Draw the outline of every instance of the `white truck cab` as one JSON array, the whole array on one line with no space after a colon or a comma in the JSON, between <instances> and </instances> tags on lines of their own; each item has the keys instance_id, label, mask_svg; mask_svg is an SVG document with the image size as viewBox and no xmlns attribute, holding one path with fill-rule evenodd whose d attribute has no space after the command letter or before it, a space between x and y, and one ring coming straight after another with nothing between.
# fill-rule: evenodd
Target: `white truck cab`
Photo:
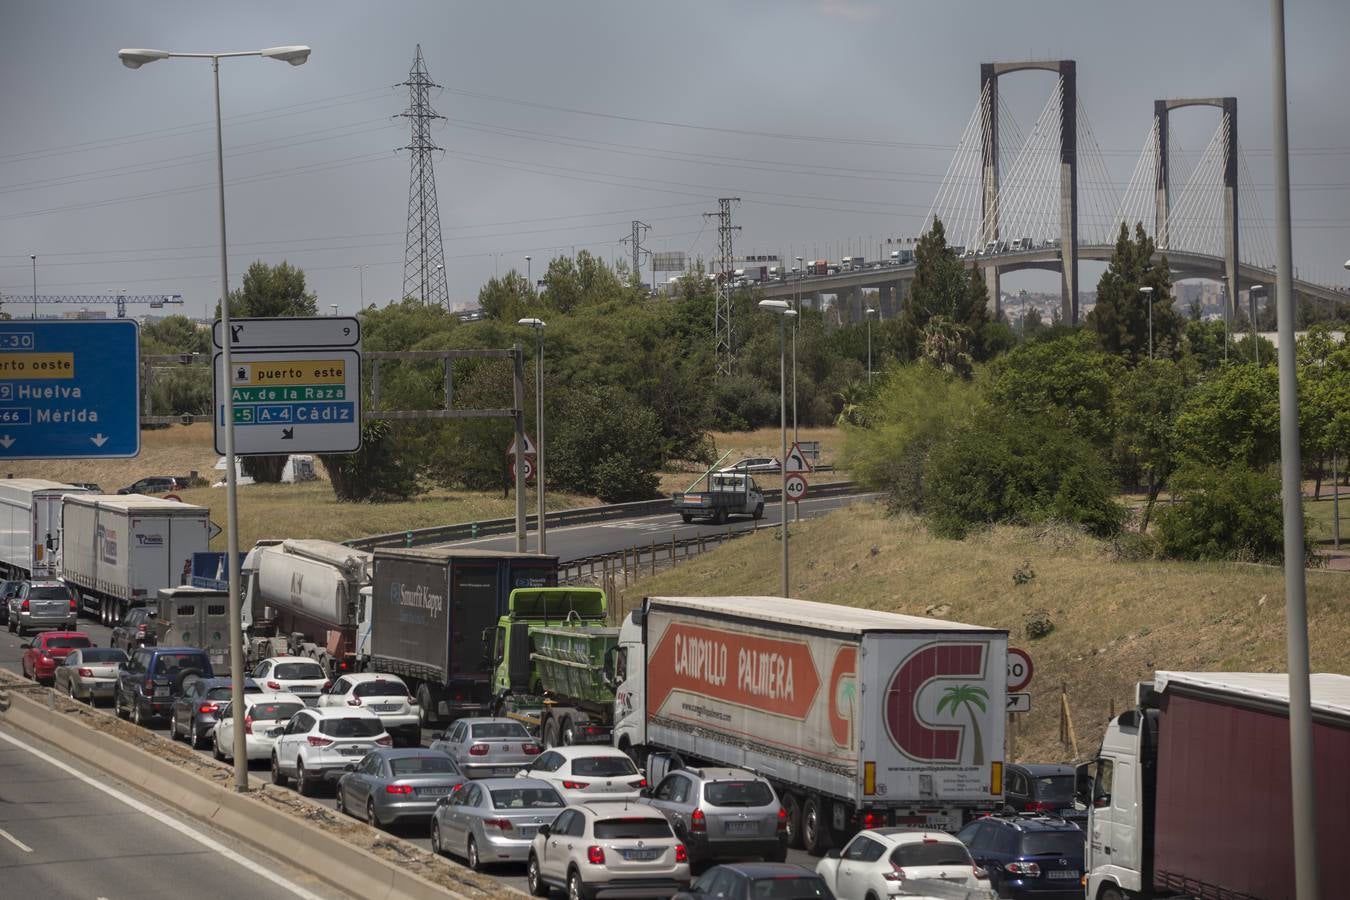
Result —
<instances>
[{"instance_id":1,"label":"white truck cab","mask_svg":"<svg viewBox=\"0 0 1350 900\"><path fill-rule=\"evenodd\" d=\"M1089 808L1088 835L1085 864L1088 879L1086 897L1098 898L1105 887L1133 893L1144 889L1143 863L1151 851L1143 846L1145 835L1151 831L1141 819L1145 810L1142 760L1154 758L1140 742L1151 740L1156 743L1156 726L1149 717L1156 717L1156 711L1139 712L1142 705L1137 698L1135 709L1121 715L1108 724L1096 762L1078 767L1080 791ZM1141 693L1152 690L1152 683L1146 681L1136 688Z\"/></svg>"}]
</instances>

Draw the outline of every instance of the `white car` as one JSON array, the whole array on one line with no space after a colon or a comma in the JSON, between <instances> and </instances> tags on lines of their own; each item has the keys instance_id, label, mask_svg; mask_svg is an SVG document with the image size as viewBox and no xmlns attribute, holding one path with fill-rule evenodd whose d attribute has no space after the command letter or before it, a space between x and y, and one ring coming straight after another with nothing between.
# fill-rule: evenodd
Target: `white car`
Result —
<instances>
[{"instance_id":1,"label":"white car","mask_svg":"<svg viewBox=\"0 0 1350 900\"><path fill-rule=\"evenodd\" d=\"M349 763L357 762L367 753L379 747L392 747L392 739L377 716L367 711L358 709L321 709L307 708L295 714L276 738L271 755L272 782L279 786L285 786L289 778L294 777L301 795L311 795L318 783L333 775L341 774Z\"/></svg>"},{"instance_id":2,"label":"white car","mask_svg":"<svg viewBox=\"0 0 1350 900\"><path fill-rule=\"evenodd\" d=\"M954 836L941 831L891 827L859 832L840 850L831 850L816 868L838 900L859 900L900 896L926 896L945 897L957 893L964 897L994 897L987 874L975 864L966 847Z\"/></svg>"},{"instance_id":3,"label":"white car","mask_svg":"<svg viewBox=\"0 0 1350 900\"><path fill-rule=\"evenodd\" d=\"M517 777L537 778L549 782L569 804L602 801L639 801L641 789L647 788L647 781L625 753L613 747L578 745L552 748L544 751L528 766L517 773Z\"/></svg>"},{"instance_id":4,"label":"white car","mask_svg":"<svg viewBox=\"0 0 1350 900\"><path fill-rule=\"evenodd\" d=\"M343 675L319 695L317 703L318 708L362 708L379 716L388 732L393 736L396 746L420 747L421 743L420 712L405 683L398 676L368 673Z\"/></svg>"},{"instance_id":5,"label":"white car","mask_svg":"<svg viewBox=\"0 0 1350 900\"><path fill-rule=\"evenodd\" d=\"M256 665L251 675L263 691L293 693L299 696L309 705L315 705L322 691L329 686L329 680L322 666L314 660L305 657L291 656L279 656L263 660Z\"/></svg>"},{"instance_id":6,"label":"white car","mask_svg":"<svg viewBox=\"0 0 1350 900\"><path fill-rule=\"evenodd\" d=\"M245 695L244 727L248 761L269 759L277 737L292 717L306 707L303 699L292 693L272 692ZM234 742L234 719L231 705L225 705L217 715L217 721L212 730L213 754L217 760L233 760Z\"/></svg>"},{"instance_id":7,"label":"white car","mask_svg":"<svg viewBox=\"0 0 1350 900\"><path fill-rule=\"evenodd\" d=\"M689 886L690 874L687 849L675 836L668 821L656 809L641 803L607 802L568 807L548 825L540 827L533 840L527 863L527 885L532 896L545 897L553 886L565 889L570 899L602 896L655 898L668 897Z\"/></svg>"}]
</instances>

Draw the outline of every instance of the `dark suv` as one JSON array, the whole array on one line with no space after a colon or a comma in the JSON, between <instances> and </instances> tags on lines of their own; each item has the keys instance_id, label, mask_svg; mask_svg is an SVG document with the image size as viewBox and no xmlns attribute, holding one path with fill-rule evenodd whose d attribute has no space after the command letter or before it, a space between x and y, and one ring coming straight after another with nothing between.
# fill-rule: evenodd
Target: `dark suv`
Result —
<instances>
[{"instance_id":1,"label":"dark suv","mask_svg":"<svg viewBox=\"0 0 1350 900\"><path fill-rule=\"evenodd\" d=\"M1072 766L1053 764L1010 764L1005 768L1004 787L1005 813L1043 813L1060 817L1082 827L1086 825L1086 809L1076 809L1074 800L1075 770Z\"/></svg>"},{"instance_id":2,"label":"dark suv","mask_svg":"<svg viewBox=\"0 0 1350 900\"><path fill-rule=\"evenodd\" d=\"M147 495L168 493L183 489L187 486L181 479L169 476L154 476L140 479L131 485L117 490L117 494L123 495L134 494L142 494Z\"/></svg>"},{"instance_id":3,"label":"dark suv","mask_svg":"<svg viewBox=\"0 0 1350 900\"><path fill-rule=\"evenodd\" d=\"M114 694L114 710L120 718L129 715L136 724L143 725L153 718L167 715L171 712L175 698L182 694L185 680L191 676L215 677L206 651L198 648L178 647L143 647L132 654L131 659L120 668Z\"/></svg>"},{"instance_id":4,"label":"dark suv","mask_svg":"<svg viewBox=\"0 0 1350 900\"><path fill-rule=\"evenodd\" d=\"M138 647L156 645L158 636L158 618L156 609L149 607L136 607L127 612L121 623L112 629L109 646L123 648L129 655Z\"/></svg>"},{"instance_id":5,"label":"dark suv","mask_svg":"<svg viewBox=\"0 0 1350 900\"><path fill-rule=\"evenodd\" d=\"M1000 896L1025 900L1067 900L1084 896L1080 881L1085 861L1085 833L1075 825L1055 816L1039 815L1002 815L979 819L966 826L957 836L968 848L976 863L988 872L991 886Z\"/></svg>"}]
</instances>

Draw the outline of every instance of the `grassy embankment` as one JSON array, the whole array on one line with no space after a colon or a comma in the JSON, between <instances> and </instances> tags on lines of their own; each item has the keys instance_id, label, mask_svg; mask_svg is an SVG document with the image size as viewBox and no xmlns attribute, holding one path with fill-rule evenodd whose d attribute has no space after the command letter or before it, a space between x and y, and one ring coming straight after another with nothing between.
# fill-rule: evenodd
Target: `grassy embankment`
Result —
<instances>
[{"instance_id":1,"label":"grassy embankment","mask_svg":"<svg viewBox=\"0 0 1350 900\"><path fill-rule=\"evenodd\" d=\"M1279 568L1241 564L1136 562L1118 561L1108 544L1063 530L998 527L961 542L936 539L913 519L887 517L875 506L861 506L792 525L792 594L805 599L943 618L1010 630L1011 644L1029 650L1036 665L1031 712L1021 718L1017 758L1035 761L1069 760L1074 751L1059 742L1061 685L1066 685L1081 758L1094 752L1111 707L1123 709L1133 696L1133 684L1159 669L1283 671L1285 655L1283 576ZM645 595L776 594L780 591L780 544L774 530L766 530L698 557L678 568L632 583L620 599L620 607L629 608ZM1350 672L1350 573L1309 570L1308 603L1313 671ZM1032 641L1023 633L1027 614L1044 609L1055 627L1049 635ZM1027 566L1035 575L1023 585L1014 584L1014 572Z\"/></svg>"}]
</instances>

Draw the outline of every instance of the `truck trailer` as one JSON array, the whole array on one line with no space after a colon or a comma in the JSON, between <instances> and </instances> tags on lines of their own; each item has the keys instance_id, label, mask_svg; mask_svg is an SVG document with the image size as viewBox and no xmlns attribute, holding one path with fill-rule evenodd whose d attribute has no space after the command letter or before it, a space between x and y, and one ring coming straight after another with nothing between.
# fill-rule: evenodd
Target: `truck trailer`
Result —
<instances>
[{"instance_id":1,"label":"truck trailer","mask_svg":"<svg viewBox=\"0 0 1350 900\"><path fill-rule=\"evenodd\" d=\"M42 479L2 479L0 483L0 577L15 580L52 580L60 575L62 500L67 494L88 494L86 489Z\"/></svg>"},{"instance_id":2,"label":"truck trailer","mask_svg":"<svg viewBox=\"0 0 1350 900\"><path fill-rule=\"evenodd\" d=\"M1086 892L1087 900L1114 900L1171 897L1293 900L1295 895L1290 772L1287 674L1274 673L1157 672L1153 681L1137 685L1135 706L1109 722L1096 761L1078 767L1079 800L1088 806ZM1343 879L1339 849L1350 799L1350 675L1312 674L1311 689L1317 788L1318 869L1323 897L1343 896L1335 886Z\"/></svg>"},{"instance_id":3,"label":"truck trailer","mask_svg":"<svg viewBox=\"0 0 1350 900\"><path fill-rule=\"evenodd\" d=\"M137 495L104 495L69 493L63 497L61 576L78 595L81 609L109 627L117 625L130 608L155 601L159 589L181 585L190 571L193 554L206 551L209 541L209 509L166 499Z\"/></svg>"},{"instance_id":4,"label":"truck trailer","mask_svg":"<svg viewBox=\"0 0 1350 900\"><path fill-rule=\"evenodd\" d=\"M491 705L494 662L489 651L498 620L509 612L509 595L514 588L557 586L557 556L450 548L376 549L374 554L371 615L368 644L358 643L358 666L364 670L401 676L417 699L425 728L447 719L484 713Z\"/></svg>"},{"instance_id":5,"label":"truck trailer","mask_svg":"<svg viewBox=\"0 0 1350 900\"><path fill-rule=\"evenodd\" d=\"M971 818L1001 807L1006 685L1007 631L941 620L778 597L651 597L621 625L615 657L615 745L649 764L649 774L669 764L728 766L754 770L772 782L787 812L790 844L819 854L865 827L913 825L955 831Z\"/></svg>"}]
</instances>

